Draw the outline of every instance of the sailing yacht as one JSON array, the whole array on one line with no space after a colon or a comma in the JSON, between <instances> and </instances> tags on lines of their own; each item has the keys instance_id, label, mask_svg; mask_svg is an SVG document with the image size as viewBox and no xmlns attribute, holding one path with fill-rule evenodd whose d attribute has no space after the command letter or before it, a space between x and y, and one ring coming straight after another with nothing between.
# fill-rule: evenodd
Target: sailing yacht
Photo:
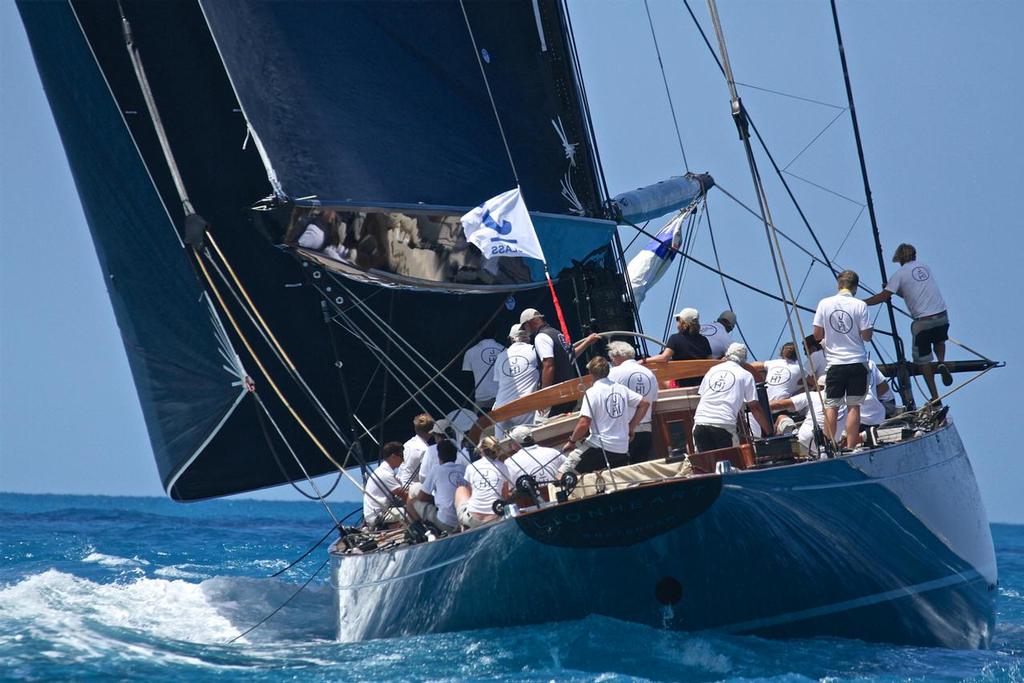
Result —
<instances>
[{"instance_id":1,"label":"sailing yacht","mask_svg":"<svg viewBox=\"0 0 1024 683\"><path fill-rule=\"evenodd\" d=\"M566 329L620 334L644 344L617 227L695 209L715 190L712 176L690 174L613 196L604 179L567 8L560 0L299 3L208 0L165 2L19 1L18 5L86 214L131 367L164 490L174 501L204 500L334 473L360 483L383 442L404 438L413 414L473 407L459 351L515 321L523 308L548 308L552 291L564 303ZM458 535L436 535L410 525L380 533L342 526L329 552L340 639L353 640L578 618L595 613L665 628L785 637L826 635L963 648L986 647L992 635L997 570L986 515L965 448L943 409L908 410L869 448L820 460L805 458L787 440L757 441L700 457L689 437L696 397L690 387L662 391L652 416L657 461L552 482L519 482L499 521ZM461 234L458 216L513 186L522 189L554 283L531 258L485 259ZM576 399L582 384L574 379L500 408L510 415ZM655 369L663 381L701 376L709 362L669 362ZM548 421L534 433L541 444L561 444L574 423L570 416ZM913 368L898 362L888 369L904 387ZM451 325L436 325L439 311L454 312ZM993 364L985 359L959 369L983 371ZM741 105L733 108L741 131L747 122ZM481 429L502 415L495 411L481 416ZM790 291L775 296L797 305Z\"/></svg>"}]
</instances>

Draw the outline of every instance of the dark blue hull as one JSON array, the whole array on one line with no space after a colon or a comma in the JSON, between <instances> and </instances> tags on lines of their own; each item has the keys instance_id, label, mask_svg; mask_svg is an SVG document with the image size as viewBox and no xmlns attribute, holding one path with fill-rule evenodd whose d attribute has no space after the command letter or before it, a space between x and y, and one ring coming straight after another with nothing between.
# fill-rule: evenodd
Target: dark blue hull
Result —
<instances>
[{"instance_id":1,"label":"dark blue hull","mask_svg":"<svg viewBox=\"0 0 1024 683\"><path fill-rule=\"evenodd\" d=\"M340 639L351 640L574 619L593 613L670 629L758 634L773 637L837 636L906 644L968 648L987 647L993 630L996 568L991 535L971 466L955 428L950 425L920 438L847 458L657 483L577 501L508 520L442 540L381 554L332 556L332 580L336 587Z\"/></svg>"}]
</instances>

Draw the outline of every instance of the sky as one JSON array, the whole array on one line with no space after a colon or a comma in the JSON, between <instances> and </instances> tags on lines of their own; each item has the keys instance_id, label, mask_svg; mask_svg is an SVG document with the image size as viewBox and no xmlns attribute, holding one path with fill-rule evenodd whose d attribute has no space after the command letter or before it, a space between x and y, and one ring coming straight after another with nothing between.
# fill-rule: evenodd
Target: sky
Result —
<instances>
[{"instance_id":1,"label":"sky","mask_svg":"<svg viewBox=\"0 0 1024 683\"><path fill-rule=\"evenodd\" d=\"M935 272L950 310L952 337L1008 365L963 388L947 401L973 464L991 520L1024 523L1024 464L1010 430L1020 422L1015 390L1024 379L1016 358L1024 331L1018 272L1024 248L1024 220L1014 202L1024 181L1017 31L1024 22L1024 2L841 1L838 5L886 261L897 243L910 241ZM70 172L13 2L0 3L0 366L0 491L134 495L163 495L130 373ZM719 8L741 97L824 247L836 262L859 271L863 283L876 289L880 283L828 2L721 1ZM570 6L603 166L612 195L685 171L643 2L572 0ZM749 170L729 112L727 86L680 1L651 0L649 6L690 171L709 171L721 187L751 207L755 202ZM723 269L767 290L777 291L763 226L719 190L709 196L709 211ZM770 357L783 326L782 305L731 285L727 291L755 356ZM719 277L687 265L675 307L695 306L708 321L728 306ZM784 246L783 257L802 304L810 306L834 290L834 280L794 247ZM763 153L757 156L775 223L796 241L814 245ZM648 297L641 312L646 332L660 338L671 311L674 269ZM695 237L694 257L714 261L706 222ZM286 487L249 495L293 500L298 495ZM690 0L701 23L710 31L706 6ZM352 497L356 491L343 483L335 497ZM909 340L909 321L901 319L900 332ZM624 243L633 240L633 229L622 229ZM952 349L950 358L969 358L968 353ZM630 256L647 241L642 237L629 249Z\"/></svg>"}]
</instances>

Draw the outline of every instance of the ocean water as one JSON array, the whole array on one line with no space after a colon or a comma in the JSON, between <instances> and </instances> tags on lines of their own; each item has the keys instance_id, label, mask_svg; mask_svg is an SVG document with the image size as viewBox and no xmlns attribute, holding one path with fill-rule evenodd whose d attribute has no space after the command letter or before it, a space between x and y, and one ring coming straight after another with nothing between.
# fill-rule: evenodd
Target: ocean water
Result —
<instances>
[{"instance_id":1,"label":"ocean water","mask_svg":"<svg viewBox=\"0 0 1024 683\"><path fill-rule=\"evenodd\" d=\"M280 578L269 577L301 554L331 527L323 509L315 503L228 501L183 505L162 499L0 494L0 680L107 680L198 681L231 679L316 681L499 680L550 681L591 680L717 681L721 680L824 681L1024 681L1024 526L993 526L1000 571L998 623L992 649L978 652L891 646L836 639L773 641L750 637L689 635L596 617L566 623L344 644L334 642L330 592L325 570L286 607L264 625L232 645L227 642L277 607L324 561L323 548ZM353 504L337 504L338 515L351 511Z\"/></svg>"}]
</instances>

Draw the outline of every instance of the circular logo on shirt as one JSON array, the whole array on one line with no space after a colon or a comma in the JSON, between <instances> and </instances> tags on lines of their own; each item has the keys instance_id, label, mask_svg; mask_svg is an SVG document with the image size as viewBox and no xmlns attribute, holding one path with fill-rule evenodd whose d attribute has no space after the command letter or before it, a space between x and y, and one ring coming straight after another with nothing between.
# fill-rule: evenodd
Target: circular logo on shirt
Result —
<instances>
[{"instance_id":1,"label":"circular logo on shirt","mask_svg":"<svg viewBox=\"0 0 1024 683\"><path fill-rule=\"evenodd\" d=\"M912 269L911 274L914 280L919 281L924 281L929 279L929 274L926 268L919 266Z\"/></svg>"},{"instance_id":2,"label":"circular logo on shirt","mask_svg":"<svg viewBox=\"0 0 1024 683\"><path fill-rule=\"evenodd\" d=\"M779 386L788 383L792 375L790 369L786 367L776 367L769 372L766 378L766 383L773 386Z\"/></svg>"},{"instance_id":3,"label":"circular logo on shirt","mask_svg":"<svg viewBox=\"0 0 1024 683\"><path fill-rule=\"evenodd\" d=\"M449 483L456 488L464 483L464 478L462 474L458 471L454 471L449 473L448 478Z\"/></svg>"},{"instance_id":4,"label":"circular logo on shirt","mask_svg":"<svg viewBox=\"0 0 1024 683\"><path fill-rule=\"evenodd\" d=\"M714 336L717 332L717 327L711 324L702 325L700 329L700 334L705 337Z\"/></svg>"},{"instance_id":5,"label":"circular logo on shirt","mask_svg":"<svg viewBox=\"0 0 1024 683\"><path fill-rule=\"evenodd\" d=\"M494 347L490 347L483 349L480 353L481 358L488 366L493 366L499 353L498 349Z\"/></svg>"},{"instance_id":6,"label":"circular logo on shirt","mask_svg":"<svg viewBox=\"0 0 1024 683\"><path fill-rule=\"evenodd\" d=\"M847 334L853 330L853 319L851 315L845 311L838 309L829 314L829 323L832 329L841 334Z\"/></svg>"},{"instance_id":7,"label":"circular logo on shirt","mask_svg":"<svg viewBox=\"0 0 1024 683\"><path fill-rule=\"evenodd\" d=\"M617 418L624 415L626 406L626 399L624 395L614 391L605 398L604 404L606 412L611 418Z\"/></svg>"},{"instance_id":8,"label":"circular logo on shirt","mask_svg":"<svg viewBox=\"0 0 1024 683\"><path fill-rule=\"evenodd\" d=\"M711 391L718 392L723 392L728 391L735 385L735 376L730 372L726 370L722 370L715 373L709 377L708 387Z\"/></svg>"},{"instance_id":9,"label":"circular logo on shirt","mask_svg":"<svg viewBox=\"0 0 1024 683\"><path fill-rule=\"evenodd\" d=\"M643 396L647 395L651 388L649 378L641 372L634 372L629 375L626 384L631 390Z\"/></svg>"},{"instance_id":10,"label":"circular logo on shirt","mask_svg":"<svg viewBox=\"0 0 1024 683\"><path fill-rule=\"evenodd\" d=\"M528 371L529 367L529 362L527 358L520 356L511 356L506 358L503 362L501 370L504 375L508 377L514 377L522 374Z\"/></svg>"}]
</instances>

